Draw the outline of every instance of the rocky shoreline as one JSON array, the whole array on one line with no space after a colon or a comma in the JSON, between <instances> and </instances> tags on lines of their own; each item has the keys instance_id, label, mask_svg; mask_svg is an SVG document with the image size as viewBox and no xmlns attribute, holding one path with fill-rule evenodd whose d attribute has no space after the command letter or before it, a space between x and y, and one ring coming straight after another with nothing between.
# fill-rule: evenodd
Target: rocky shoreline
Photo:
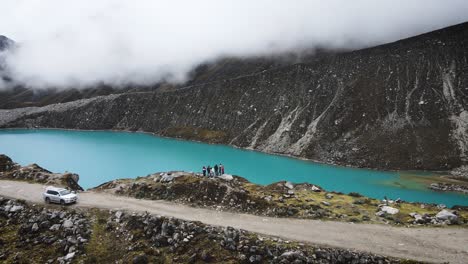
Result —
<instances>
[{"instance_id":1,"label":"rocky shoreline","mask_svg":"<svg viewBox=\"0 0 468 264\"><path fill-rule=\"evenodd\" d=\"M90 209L70 209L65 207L36 205L0 197L0 258L0 262L11 263L133 263L137 264L154 263L298 263L418 263L351 250L309 245L273 237L263 236L237 229L216 227L194 222L146 214L117 211L106 211Z\"/></svg>"},{"instance_id":2,"label":"rocky shoreline","mask_svg":"<svg viewBox=\"0 0 468 264\"><path fill-rule=\"evenodd\" d=\"M468 186L461 185L449 183L433 183L428 187L431 189L436 191L451 192L458 192L466 194L468 194Z\"/></svg>"},{"instance_id":3,"label":"rocky shoreline","mask_svg":"<svg viewBox=\"0 0 468 264\"><path fill-rule=\"evenodd\" d=\"M410 203L399 200L379 200L365 197L357 193L344 194L337 192L327 192L319 186L305 183L299 184L284 181L264 186L254 184L241 177L228 175L223 175L219 177L206 177L196 173L178 172L170 172L166 173L157 173L134 179L118 179L100 185L90 190L97 192L103 192L142 199L171 201L197 207L275 217L290 217L308 219L318 219L361 223L380 223L401 226L410 226L425 225L430 226L461 225L468 226L468 209L459 206L452 210L448 209L443 205L415 203Z\"/></svg>"}]
</instances>

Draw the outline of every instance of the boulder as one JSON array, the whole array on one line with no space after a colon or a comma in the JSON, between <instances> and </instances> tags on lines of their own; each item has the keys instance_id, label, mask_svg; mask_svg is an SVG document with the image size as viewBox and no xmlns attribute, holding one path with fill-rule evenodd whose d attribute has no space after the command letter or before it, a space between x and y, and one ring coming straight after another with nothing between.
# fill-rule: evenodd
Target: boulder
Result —
<instances>
[{"instance_id":1,"label":"boulder","mask_svg":"<svg viewBox=\"0 0 468 264\"><path fill-rule=\"evenodd\" d=\"M0 172L7 171L9 171L12 167L13 169L14 164L12 160L8 156L1 154L0 157Z\"/></svg>"},{"instance_id":2,"label":"boulder","mask_svg":"<svg viewBox=\"0 0 468 264\"><path fill-rule=\"evenodd\" d=\"M445 221L447 220L451 222L449 223L453 223L457 222L458 218L458 216L453 213L449 211L444 209L438 213L437 212L436 218L437 220L441 221Z\"/></svg>"},{"instance_id":3,"label":"boulder","mask_svg":"<svg viewBox=\"0 0 468 264\"><path fill-rule=\"evenodd\" d=\"M410 213L410 216L414 218L414 223L417 224L424 224L428 222L429 220L430 222L430 217L429 219L426 217L417 213Z\"/></svg>"},{"instance_id":4,"label":"boulder","mask_svg":"<svg viewBox=\"0 0 468 264\"><path fill-rule=\"evenodd\" d=\"M314 185L311 187L311 189L312 191L317 192L321 192L321 189L318 187Z\"/></svg>"},{"instance_id":5,"label":"boulder","mask_svg":"<svg viewBox=\"0 0 468 264\"><path fill-rule=\"evenodd\" d=\"M169 182L173 181L174 177L174 176L166 174L162 175L162 176L160 180L162 182Z\"/></svg>"},{"instance_id":6,"label":"boulder","mask_svg":"<svg viewBox=\"0 0 468 264\"><path fill-rule=\"evenodd\" d=\"M289 189L293 189L294 187L292 183L288 181L284 183L284 186Z\"/></svg>"},{"instance_id":7,"label":"boulder","mask_svg":"<svg viewBox=\"0 0 468 264\"><path fill-rule=\"evenodd\" d=\"M380 211L384 212L388 214L393 215L399 213L399 209L394 208L389 206L382 206L380 209Z\"/></svg>"},{"instance_id":8,"label":"boulder","mask_svg":"<svg viewBox=\"0 0 468 264\"><path fill-rule=\"evenodd\" d=\"M73 226L73 222L70 220L68 219L64 221L63 226L65 228L71 228Z\"/></svg>"},{"instance_id":9,"label":"boulder","mask_svg":"<svg viewBox=\"0 0 468 264\"><path fill-rule=\"evenodd\" d=\"M227 181L231 181L233 180L233 176L229 174L223 174L219 176L217 177L219 178Z\"/></svg>"}]
</instances>

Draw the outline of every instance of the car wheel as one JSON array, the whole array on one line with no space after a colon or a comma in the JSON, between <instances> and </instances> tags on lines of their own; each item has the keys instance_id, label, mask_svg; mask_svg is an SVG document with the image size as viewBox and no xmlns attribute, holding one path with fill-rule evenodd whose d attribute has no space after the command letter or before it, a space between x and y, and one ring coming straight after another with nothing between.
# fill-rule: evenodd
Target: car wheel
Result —
<instances>
[{"instance_id":1,"label":"car wheel","mask_svg":"<svg viewBox=\"0 0 468 264\"><path fill-rule=\"evenodd\" d=\"M45 199L45 202L48 204L50 204L50 200L47 196Z\"/></svg>"},{"instance_id":2,"label":"car wheel","mask_svg":"<svg viewBox=\"0 0 468 264\"><path fill-rule=\"evenodd\" d=\"M65 205L65 201L64 200L60 200L60 203L62 206Z\"/></svg>"}]
</instances>

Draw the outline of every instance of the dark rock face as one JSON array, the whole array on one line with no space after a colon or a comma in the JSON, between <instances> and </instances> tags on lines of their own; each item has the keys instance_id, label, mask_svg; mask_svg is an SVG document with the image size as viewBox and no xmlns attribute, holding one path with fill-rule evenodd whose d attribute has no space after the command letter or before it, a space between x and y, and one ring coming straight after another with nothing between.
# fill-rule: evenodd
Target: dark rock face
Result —
<instances>
[{"instance_id":1,"label":"dark rock face","mask_svg":"<svg viewBox=\"0 0 468 264\"><path fill-rule=\"evenodd\" d=\"M2 35L0 35L0 52L8 49L9 48L14 45L14 42L10 39Z\"/></svg>"},{"instance_id":2,"label":"dark rock face","mask_svg":"<svg viewBox=\"0 0 468 264\"><path fill-rule=\"evenodd\" d=\"M36 109L26 109L0 112L0 127L44 127L86 129L105 129L145 131L167 136L178 136L211 142L221 143L273 153L286 154L325 162L384 169L423 169L438 170L454 168L465 164L468 153L468 114L467 107L468 85L468 22L431 33L373 48L326 56L306 64L297 64L271 69L240 77L204 83L168 92L154 92L114 95ZM187 131L197 131L201 129L222 133L221 137L210 138L187 136Z\"/></svg>"},{"instance_id":3,"label":"dark rock face","mask_svg":"<svg viewBox=\"0 0 468 264\"><path fill-rule=\"evenodd\" d=\"M10 170L14 168L15 164L8 156L1 154L0 155L0 172L10 171Z\"/></svg>"}]
</instances>

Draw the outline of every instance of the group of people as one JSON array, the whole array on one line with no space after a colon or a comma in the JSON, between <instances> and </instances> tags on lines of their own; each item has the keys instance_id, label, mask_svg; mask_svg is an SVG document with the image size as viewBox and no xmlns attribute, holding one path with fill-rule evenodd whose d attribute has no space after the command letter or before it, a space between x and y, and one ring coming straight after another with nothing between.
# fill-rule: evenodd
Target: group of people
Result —
<instances>
[{"instance_id":1,"label":"group of people","mask_svg":"<svg viewBox=\"0 0 468 264\"><path fill-rule=\"evenodd\" d=\"M203 166L202 170L203 174L203 176L219 176L225 173L225 169L223 164L218 164L220 165L216 164L212 167L210 165L206 166Z\"/></svg>"}]
</instances>

